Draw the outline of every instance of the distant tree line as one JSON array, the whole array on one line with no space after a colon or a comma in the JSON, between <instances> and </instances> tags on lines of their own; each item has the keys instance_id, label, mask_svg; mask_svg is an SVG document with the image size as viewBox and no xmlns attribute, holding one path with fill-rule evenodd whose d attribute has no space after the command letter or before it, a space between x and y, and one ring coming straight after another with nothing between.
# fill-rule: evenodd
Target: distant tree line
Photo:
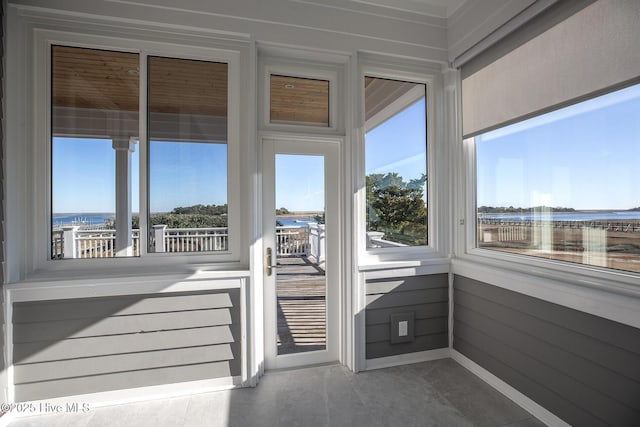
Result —
<instances>
[{"instance_id":1,"label":"distant tree line","mask_svg":"<svg viewBox=\"0 0 640 427\"><path fill-rule=\"evenodd\" d=\"M555 207L550 207L542 205L542 206L524 208L520 207L516 208L512 206L506 207L481 206L477 209L479 213L529 213L537 211L558 212L575 212L575 208Z\"/></svg>"},{"instance_id":2,"label":"distant tree line","mask_svg":"<svg viewBox=\"0 0 640 427\"><path fill-rule=\"evenodd\" d=\"M163 213L151 214L149 218L150 226L163 224L170 228L196 228L225 227L229 224L227 216L228 210L227 204L221 205L205 205L199 204L191 206L174 208L170 213ZM132 215L132 228L140 229L139 215ZM115 228L115 218L109 218L106 222L106 228Z\"/></svg>"},{"instance_id":3,"label":"distant tree line","mask_svg":"<svg viewBox=\"0 0 640 427\"><path fill-rule=\"evenodd\" d=\"M205 205L199 204L195 205L186 207L180 207L174 208L171 214L189 214L212 215L226 215L228 212L228 208L227 204L221 205Z\"/></svg>"},{"instance_id":4,"label":"distant tree line","mask_svg":"<svg viewBox=\"0 0 640 427\"><path fill-rule=\"evenodd\" d=\"M384 174L370 174L366 176L367 218L367 230L385 232L383 239L413 246L427 244L427 209L424 196L424 190L427 178L424 173L420 178L405 182L402 176L395 172Z\"/></svg>"}]
</instances>

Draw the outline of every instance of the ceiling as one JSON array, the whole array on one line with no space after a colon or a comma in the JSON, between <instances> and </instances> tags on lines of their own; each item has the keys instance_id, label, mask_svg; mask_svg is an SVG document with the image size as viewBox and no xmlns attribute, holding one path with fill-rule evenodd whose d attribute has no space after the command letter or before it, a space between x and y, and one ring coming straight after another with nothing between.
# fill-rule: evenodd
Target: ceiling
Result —
<instances>
[{"instance_id":1,"label":"ceiling","mask_svg":"<svg viewBox=\"0 0 640 427\"><path fill-rule=\"evenodd\" d=\"M441 18L448 18L470 0L347 0L352 2L379 6L421 14L435 16Z\"/></svg>"}]
</instances>

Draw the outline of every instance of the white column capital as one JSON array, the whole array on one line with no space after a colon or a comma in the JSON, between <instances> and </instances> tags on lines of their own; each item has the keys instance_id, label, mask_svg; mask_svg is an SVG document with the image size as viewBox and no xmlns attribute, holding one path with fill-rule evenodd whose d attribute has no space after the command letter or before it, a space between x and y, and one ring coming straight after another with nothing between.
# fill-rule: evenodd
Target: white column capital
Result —
<instances>
[{"instance_id":1,"label":"white column capital","mask_svg":"<svg viewBox=\"0 0 640 427\"><path fill-rule=\"evenodd\" d=\"M135 151L135 146L138 141L137 138L132 137L128 139L124 138L116 138L118 137L112 139L112 149L120 151L118 150L133 152Z\"/></svg>"}]
</instances>

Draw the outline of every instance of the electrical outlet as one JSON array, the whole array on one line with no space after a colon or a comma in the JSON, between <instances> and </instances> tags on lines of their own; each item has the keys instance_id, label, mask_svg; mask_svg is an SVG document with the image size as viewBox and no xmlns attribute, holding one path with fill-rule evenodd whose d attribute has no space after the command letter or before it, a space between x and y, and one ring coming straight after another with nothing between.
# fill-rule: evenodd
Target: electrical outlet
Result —
<instances>
[{"instance_id":1,"label":"electrical outlet","mask_svg":"<svg viewBox=\"0 0 640 427\"><path fill-rule=\"evenodd\" d=\"M390 315L390 342L393 344L410 342L414 341L414 319L415 315L414 312L407 312L403 313L398 313Z\"/></svg>"},{"instance_id":2,"label":"electrical outlet","mask_svg":"<svg viewBox=\"0 0 640 427\"><path fill-rule=\"evenodd\" d=\"M408 334L408 321L400 321L398 324L398 336L401 337L406 337Z\"/></svg>"}]
</instances>

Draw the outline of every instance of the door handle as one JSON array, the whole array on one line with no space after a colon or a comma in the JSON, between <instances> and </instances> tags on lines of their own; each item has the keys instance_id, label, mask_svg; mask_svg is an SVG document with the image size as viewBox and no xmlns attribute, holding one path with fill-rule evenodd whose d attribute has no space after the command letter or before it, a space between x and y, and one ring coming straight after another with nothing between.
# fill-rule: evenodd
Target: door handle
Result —
<instances>
[{"instance_id":1,"label":"door handle","mask_svg":"<svg viewBox=\"0 0 640 427\"><path fill-rule=\"evenodd\" d=\"M266 262L265 260L267 276L271 276L273 272L273 269L277 268L277 265L272 264L273 260L273 252L271 247L266 248Z\"/></svg>"}]
</instances>

